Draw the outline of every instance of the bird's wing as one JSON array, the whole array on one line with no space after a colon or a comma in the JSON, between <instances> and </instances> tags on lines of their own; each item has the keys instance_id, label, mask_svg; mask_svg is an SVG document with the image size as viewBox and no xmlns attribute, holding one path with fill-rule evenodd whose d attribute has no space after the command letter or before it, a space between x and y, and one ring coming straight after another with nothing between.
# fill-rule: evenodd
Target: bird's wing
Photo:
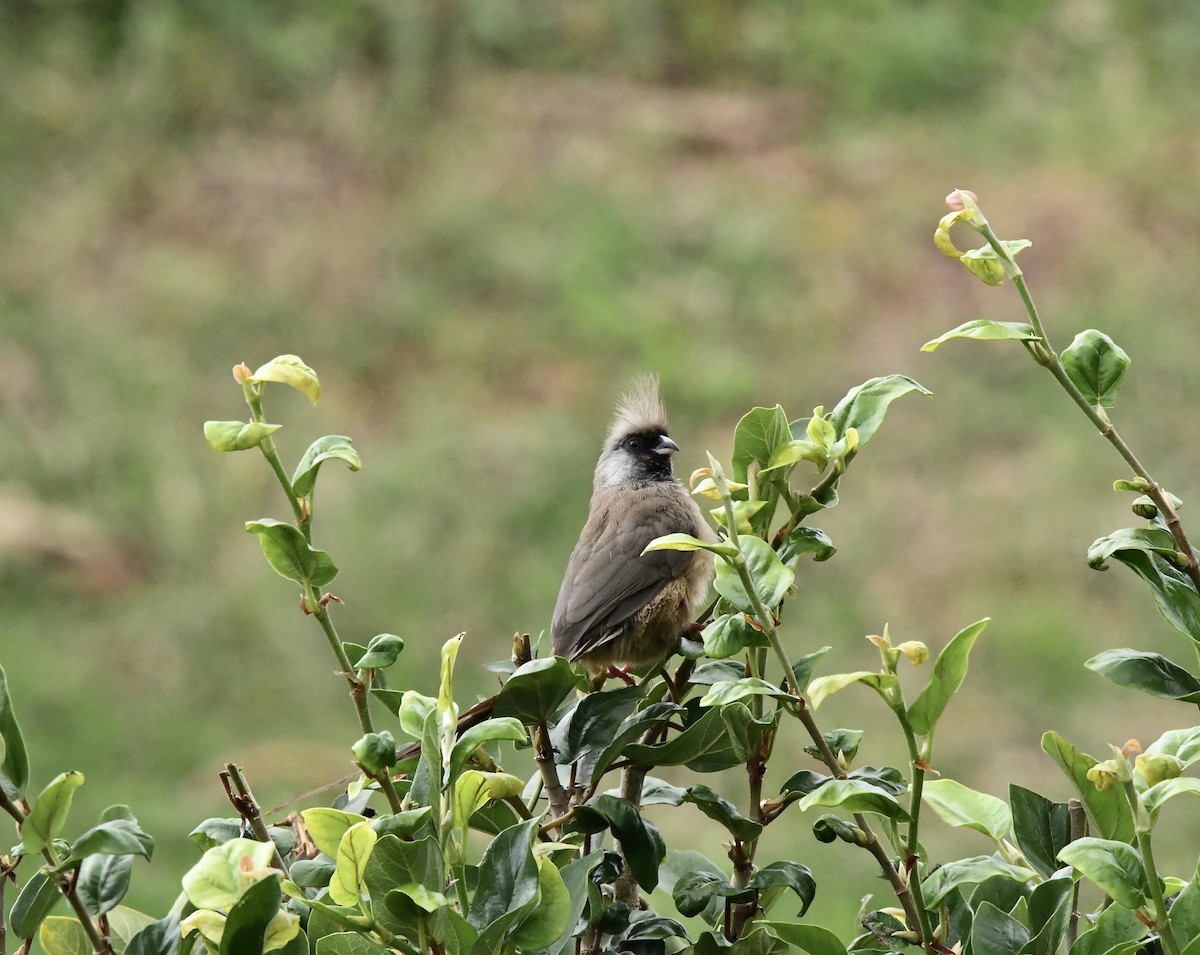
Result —
<instances>
[{"instance_id":1,"label":"bird's wing","mask_svg":"<svg viewBox=\"0 0 1200 955\"><path fill-rule=\"evenodd\" d=\"M642 556L643 549L655 538L679 529L678 503L655 495L630 503L629 508L608 508L593 512L570 559L559 596L552 631L554 651L573 660L611 639L622 624L652 602L667 584L684 573L694 558L693 552L657 551Z\"/></svg>"}]
</instances>

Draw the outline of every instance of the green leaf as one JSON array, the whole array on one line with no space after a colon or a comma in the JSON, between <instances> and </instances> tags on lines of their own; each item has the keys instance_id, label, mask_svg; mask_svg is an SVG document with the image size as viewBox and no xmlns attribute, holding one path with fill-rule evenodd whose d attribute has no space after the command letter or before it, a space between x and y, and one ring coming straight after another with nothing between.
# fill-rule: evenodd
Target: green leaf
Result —
<instances>
[{"instance_id":1,"label":"green leaf","mask_svg":"<svg viewBox=\"0 0 1200 955\"><path fill-rule=\"evenodd\" d=\"M1112 558L1129 567L1147 583L1157 607L1166 621L1194 641L1200 642L1200 596L1185 573L1160 554L1131 548L1113 551Z\"/></svg>"},{"instance_id":2,"label":"green leaf","mask_svg":"<svg viewBox=\"0 0 1200 955\"><path fill-rule=\"evenodd\" d=\"M372 941L368 938L357 933L345 932L337 932L320 938L316 946L316 955L392 955L392 950Z\"/></svg>"},{"instance_id":3,"label":"green leaf","mask_svg":"<svg viewBox=\"0 0 1200 955\"><path fill-rule=\"evenodd\" d=\"M907 711L913 731L918 735L927 736L931 734L950 700L961 685L967 672L969 654L977 638L991 619L984 618L960 631L939 654L934 664L930 681Z\"/></svg>"},{"instance_id":4,"label":"green leaf","mask_svg":"<svg viewBox=\"0 0 1200 955\"><path fill-rule=\"evenodd\" d=\"M735 889L723 874L702 869L682 875L674 884L672 890L672 900L679 913L686 917L695 917L706 911L714 898L719 899L730 899L743 902L753 900L755 894L748 888Z\"/></svg>"},{"instance_id":5,"label":"green leaf","mask_svg":"<svg viewBox=\"0 0 1200 955\"><path fill-rule=\"evenodd\" d=\"M369 821L365 820L350 827L343 835L339 843L335 857L336 867L329 886L329 898L338 905L356 906L362 901L363 879L367 864L378 838Z\"/></svg>"},{"instance_id":6,"label":"green leaf","mask_svg":"<svg viewBox=\"0 0 1200 955\"><path fill-rule=\"evenodd\" d=\"M388 904L389 895L397 886L413 884L425 886L434 891L440 890L445 886L444 863L441 848L432 836L413 841L405 841L394 835L382 835L378 840L369 858L363 877L363 882L371 899L371 913L392 932L405 933L417 927L415 920L396 917L395 902Z\"/></svg>"},{"instance_id":7,"label":"green leaf","mask_svg":"<svg viewBox=\"0 0 1200 955\"><path fill-rule=\"evenodd\" d=\"M812 673L816 665L820 660L832 647L825 646L801 657L793 665L793 672L796 683L801 693L806 691L810 683Z\"/></svg>"},{"instance_id":8,"label":"green leaf","mask_svg":"<svg viewBox=\"0 0 1200 955\"><path fill-rule=\"evenodd\" d=\"M684 533L674 533L656 538L646 545L643 551L643 555L651 552L668 550L688 552L699 550L705 550L725 556L734 556L737 552L737 548L728 543L712 541L704 541Z\"/></svg>"},{"instance_id":9,"label":"green leaf","mask_svg":"<svg viewBox=\"0 0 1200 955\"><path fill-rule=\"evenodd\" d=\"M795 465L801 461L808 461L814 464L820 472L828 465L829 455L828 447L817 442L807 436L792 440L776 448L767 464L760 469L760 474ZM809 419L810 422L817 420L826 424L823 419Z\"/></svg>"},{"instance_id":10,"label":"green leaf","mask_svg":"<svg viewBox=\"0 0 1200 955\"><path fill-rule=\"evenodd\" d=\"M952 339L999 340L1040 341L1040 337L1029 323L999 322L981 319L965 323L928 342L920 348L924 352L931 352L941 344Z\"/></svg>"},{"instance_id":11,"label":"green leaf","mask_svg":"<svg viewBox=\"0 0 1200 955\"><path fill-rule=\"evenodd\" d=\"M765 696L777 699L789 699L790 695L773 684L759 678L745 677L739 680L714 683L700 701L700 707L719 706L757 696Z\"/></svg>"},{"instance_id":12,"label":"green leaf","mask_svg":"<svg viewBox=\"0 0 1200 955\"><path fill-rule=\"evenodd\" d=\"M16 718L8 688L7 677L2 667L0 667L0 740L3 744L3 760L0 764L0 788L9 799L18 801L23 798L28 781L28 759L23 737Z\"/></svg>"},{"instance_id":13,"label":"green leaf","mask_svg":"<svg viewBox=\"0 0 1200 955\"><path fill-rule=\"evenodd\" d=\"M934 908L952 891L962 885L979 884L998 877L1022 884L1036 878L1036 873L1029 869L1006 862L995 855L966 858L949 862L934 871L922 881L924 899L927 907Z\"/></svg>"},{"instance_id":14,"label":"green leaf","mask_svg":"<svg viewBox=\"0 0 1200 955\"><path fill-rule=\"evenodd\" d=\"M856 671L848 673L828 675L811 681L808 685L807 690L811 707L816 710L827 698L856 683L864 684L881 693L894 688L898 682L894 674L871 671Z\"/></svg>"},{"instance_id":15,"label":"green leaf","mask_svg":"<svg viewBox=\"0 0 1200 955\"><path fill-rule=\"evenodd\" d=\"M327 807L316 807L302 810L301 815L309 837L320 851L331 858L335 858L343 836L351 827L364 821L367 818L361 815Z\"/></svg>"},{"instance_id":16,"label":"green leaf","mask_svg":"<svg viewBox=\"0 0 1200 955\"><path fill-rule=\"evenodd\" d=\"M989 902L984 902L974 913L971 931L971 943L973 951L990 955L1019 955L1030 941L1030 931L1019 921L1006 913L1001 911Z\"/></svg>"},{"instance_id":17,"label":"green leaf","mask_svg":"<svg viewBox=\"0 0 1200 955\"><path fill-rule=\"evenodd\" d=\"M130 883L133 861L132 855L93 855L84 859L79 867L76 882L76 889L89 915L95 918L108 912L118 905L127 891Z\"/></svg>"},{"instance_id":18,"label":"green leaf","mask_svg":"<svg viewBox=\"0 0 1200 955\"><path fill-rule=\"evenodd\" d=\"M274 846L271 842L264 843L249 839L239 838L207 850L198 862L183 876L182 887L189 901L198 909L227 909L236 902L249 887L261 878L273 858Z\"/></svg>"},{"instance_id":19,"label":"green leaf","mask_svg":"<svg viewBox=\"0 0 1200 955\"><path fill-rule=\"evenodd\" d=\"M503 831L489 844L479 865L477 886L467 921L483 936L506 916L522 917L524 907L536 899L539 887L540 872L530 849L536 833L539 820L535 818L523 822Z\"/></svg>"},{"instance_id":20,"label":"green leaf","mask_svg":"<svg viewBox=\"0 0 1200 955\"><path fill-rule=\"evenodd\" d=\"M38 853L62 833L70 807L74 790L84 782L84 775L77 771L70 771L59 775L39 794L30 813L22 823L21 833L26 853Z\"/></svg>"},{"instance_id":21,"label":"green leaf","mask_svg":"<svg viewBox=\"0 0 1200 955\"><path fill-rule=\"evenodd\" d=\"M1087 754L1080 752L1058 734L1054 732L1048 732L1042 736L1042 749L1059 765L1074 784L1095 831L1105 838L1128 842L1134 838L1134 829L1131 809L1122 792L1116 787L1102 791L1097 789L1087 777L1087 771L1097 764L1097 760Z\"/></svg>"},{"instance_id":22,"label":"green leaf","mask_svg":"<svg viewBox=\"0 0 1200 955\"><path fill-rule=\"evenodd\" d=\"M1087 668L1099 673L1118 685L1136 689L1154 696L1191 702L1200 702L1200 681L1189 672L1160 654L1135 651L1131 649L1114 649L1101 653L1084 663Z\"/></svg>"},{"instance_id":23,"label":"green leaf","mask_svg":"<svg viewBox=\"0 0 1200 955\"><path fill-rule=\"evenodd\" d=\"M868 812L880 814L892 819L908 820L908 813L892 795L877 786L861 780L845 779L832 779L798 801L801 812L816 807L841 808L848 812Z\"/></svg>"},{"instance_id":24,"label":"green leaf","mask_svg":"<svg viewBox=\"0 0 1200 955\"><path fill-rule=\"evenodd\" d=\"M119 818L104 822L88 830L75 841L72 847L70 860L77 861L93 855L137 855L149 860L153 852L154 842L153 838L140 829L135 819Z\"/></svg>"},{"instance_id":25,"label":"green leaf","mask_svg":"<svg viewBox=\"0 0 1200 955\"><path fill-rule=\"evenodd\" d=\"M517 946L518 951L538 951L555 943L572 929L575 923L568 921L572 910L571 898L561 873L551 860L545 857L537 857L539 891L537 904L517 926L510 936L511 943Z\"/></svg>"},{"instance_id":26,"label":"green leaf","mask_svg":"<svg viewBox=\"0 0 1200 955\"><path fill-rule=\"evenodd\" d=\"M773 408L756 407L746 414L739 422L735 429L733 451L731 461L734 478L737 482L746 483L750 465L756 463L761 467L768 464L777 447L792 441L787 415L780 405Z\"/></svg>"},{"instance_id":27,"label":"green leaf","mask_svg":"<svg viewBox=\"0 0 1200 955\"><path fill-rule=\"evenodd\" d=\"M792 891L800 898L802 907L796 917L802 917L811 905L816 893L816 883L809 868L796 862L781 860L766 865L752 874L749 885L757 889L786 888Z\"/></svg>"},{"instance_id":28,"label":"green leaf","mask_svg":"<svg viewBox=\"0 0 1200 955\"><path fill-rule=\"evenodd\" d=\"M763 828L762 824L751 820L742 815L733 804L705 785L694 785L687 790L683 801L696 805L707 817L723 825L737 841L747 842L758 838Z\"/></svg>"},{"instance_id":29,"label":"green leaf","mask_svg":"<svg viewBox=\"0 0 1200 955\"><path fill-rule=\"evenodd\" d=\"M211 448L219 453L247 450L256 447L266 438L283 426L254 421L219 421L211 420L205 422L203 426L204 435Z\"/></svg>"},{"instance_id":30,"label":"green leaf","mask_svg":"<svg viewBox=\"0 0 1200 955\"><path fill-rule=\"evenodd\" d=\"M738 654L748 647L759 645L765 641L765 637L751 625L746 615L740 612L721 615L713 618L702 631L705 655L713 660L726 658Z\"/></svg>"},{"instance_id":31,"label":"green leaf","mask_svg":"<svg viewBox=\"0 0 1200 955\"><path fill-rule=\"evenodd\" d=\"M1160 528L1123 528L1103 537L1099 538L1090 545L1087 557L1088 565L1096 569L1103 569L1103 565L1109 558L1122 551L1138 551L1160 554L1171 558L1178 550L1170 533Z\"/></svg>"},{"instance_id":32,"label":"green leaf","mask_svg":"<svg viewBox=\"0 0 1200 955\"><path fill-rule=\"evenodd\" d=\"M1101 912L1094 927L1080 935L1070 950L1070 955L1113 955L1131 953L1141 947L1141 941L1150 931L1131 910L1118 905L1110 905ZM1131 944L1132 948L1127 950L1124 946ZM1086 920L1081 920L1081 925L1086 925Z\"/></svg>"},{"instance_id":33,"label":"green leaf","mask_svg":"<svg viewBox=\"0 0 1200 955\"><path fill-rule=\"evenodd\" d=\"M573 950L572 939L570 931L580 920L588 903L588 887L591 883L589 877L603 859L603 852L594 851L585 857L574 859L561 870L561 875L570 900L570 907L565 921L568 927L562 938L544 949L542 955L558 955L569 948Z\"/></svg>"},{"instance_id":34,"label":"green leaf","mask_svg":"<svg viewBox=\"0 0 1200 955\"><path fill-rule=\"evenodd\" d=\"M1012 817L1007 804L999 798L970 789L954 780L945 778L925 781L923 789L923 800L947 825L972 829L990 837L997 842L1007 837L1012 828Z\"/></svg>"},{"instance_id":35,"label":"green leaf","mask_svg":"<svg viewBox=\"0 0 1200 955\"><path fill-rule=\"evenodd\" d=\"M765 921L758 923L780 940L811 955L848 955L844 945L835 934L824 928L814 925L786 922Z\"/></svg>"},{"instance_id":36,"label":"green leaf","mask_svg":"<svg viewBox=\"0 0 1200 955\"><path fill-rule=\"evenodd\" d=\"M274 382L285 384L301 392L315 405L319 399L321 389L316 373L299 358L295 355L285 354L275 358L256 369L249 379L252 383Z\"/></svg>"},{"instance_id":37,"label":"green leaf","mask_svg":"<svg viewBox=\"0 0 1200 955\"><path fill-rule=\"evenodd\" d=\"M1142 861L1136 850L1126 843L1112 840L1086 837L1069 844L1058 853L1059 859L1072 867L1099 887L1116 902L1135 910L1146 904L1148 888Z\"/></svg>"},{"instance_id":38,"label":"green leaf","mask_svg":"<svg viewBox=\"0 0 1200 955\"><path fill-rule=\"evenodd\" d=\"M366 653L355 662L355 666L359 669L376 669L389 667L394 663L404 648L404 640L395 634L383 633L372 638L366 649Z\"/></svg>"},{"instance_id":39,"label":"green leaf","mask_svg":"<svg viewBox=\"0 0 1200 955\"><path fill-rule=\"evenodd\" d=\"M1009 791L1009 799L1013 821L1013 831L1017 844L1027 860L1045 876L1049 877L1060 867L1056 855L1070 840L1070 814L1066 803L1055 803L1036 793L1011 783Z\"/></svg>"},{"instance_id":40,"label":"green leaf","mask_svg":"<svg viewBox=\"0 0 1200 955\"><path fill-rule=\"evenodd\" d=\"M519 667L509 678L502 688L495 702L493 712L496 717L514 717L524 724L548 723L569 694L583 682L578 672L563 657L547 657L532 660Z\"/></svg>"},{"instance_id":41,"label":"green leaf","mask_svg":"<svg viewBox=\"0 0 1200 955\"><path fill-rule=\"evenodd\" d=\"M930 397L931 392L911 378L901 375L889 375L871 379L851 389L829 415L829 421L835 427L838 438L844 438L851 427L858 432L858 447L865 446L883 422L889 405L896 399L914 391Z\"/></svg>"},{"instance_id":42,"label":"green leaf","mask_svg":"<svg viewBox=\"0 0 1200 955\"><path fill-rule=\"evenodd\" d=\"M335 459L343 461L351 471L359 471L362 465L360 457L349 437L338 435L330 435L319 438L311 444L302 457L295 471L291 481L295 494L301 497L307 497L312 493L321 464L326 461Z\"/></svg>"},{"instance_id":43,"label":"green leaf","mask_svg":"<svg viewBox=\"0 0 1200 955\"><path fill-rule=\"evenodd\" d=\"M528 734L523 724L517 719L510 717L503 717L488 720L471 727L464 731L453 746L451 758L451 777L456 776L467 760L481 747L489 743L501 741L527 742Z\"/></svg>"},{"instance_id":44,"label":"green leaf","mask_svg":"<svg viewBox=\"0 0 1200 955\"><path fill-rule=\"evenodd\" d=\"M827 534L818 528L802 526L792 531L780 546L778 552L781 561L789 568L795 570L802 556L811 554L814 561L819 562L827 560L836 553L836 548Z\"/></svg>"},{"instance_id":45,"label":"green leaf","mask_svg":"<svg viewBox=\"0 0 1200 955\"><path fill-rule=\"evenodd\" d=\"M1147 755L1156 754L1168 755L1180 759L1183 764L1187 766L1200 759L1200 726L1183 729L1171 730L1164 733L1153 743L1146 748Z\"/></svg>"},{"instance_id":46,"label":"green leaf","mask_svg":"<svg viewBox=\"0 0 1200 955\"><path fill-rule=\"evenodd\" d=\"M268 518L247 522L246 530L258 536L265 556L273 569L282 576L302 584L306 582L316 587L327 585L337 574L338 570L326 552L312 547L299 529L293 525Z\"/></svg>"},{"instance_id":47,"label":"green leaf","mask_svg":"<svg viewBox=\"0 0 1200 955\"><path fill-rule=\"evenodd\" d=\"M1153 815L1157 813L1166 801L1178 795L1190 793L1196 795L1200 795L1200 780L1193 777L1177 777L1160 782L1149 788L1141 795L1146 809Z\"/></svg>"},{"instance_id":48,"label":"green leaf","mask_svg":"<svg viewBox=\"0 0 1200 955\"><path fill-rule=\"evenodd\" d=\"M864 731L844 728L839 728L831 731L822 732L822 736L831 752L836 756L840 756L845 764L849 764L856 756ZM820 759L822 755L820 749L816 746L811 744L804 747L804 750L815 758ZM855 774L851 774L851 778L858 778Z\"/></svg>"},{"instance_id":49,"label":"green leaf","mask_svg":"<svg viewBox=\"0 0 1200 955\"><path fill-rule=\"evenodd\" d=\"M9 915L9 927L15 936L22 939L30 939L36 934L39 927L63 896L58 887L57 883L44 872L38 871L33 874L21 889L12 905Z\"/></svg>"},{"instance_id":50,"label":"green leaf","mask_svg":"<svg viewBox=\"0 0 1200 955\"><path fill-rule=\"evenodd\" d=\"M1113 408L1117 392L1127 373L1131 360L1126 352L1116 345L1109 336L1094 329L1088 329L1078 334L1072 342L1060 355L1062 367L1071 380L1091 404L1107 408Z\"/></svg>"}]
</instances>

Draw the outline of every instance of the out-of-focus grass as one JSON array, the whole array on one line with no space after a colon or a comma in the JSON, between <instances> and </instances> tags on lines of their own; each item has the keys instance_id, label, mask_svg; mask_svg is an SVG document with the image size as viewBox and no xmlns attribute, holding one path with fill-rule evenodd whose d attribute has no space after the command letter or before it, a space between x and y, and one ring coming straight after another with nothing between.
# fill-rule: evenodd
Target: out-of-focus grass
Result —
<instances>
[{"instance_id":1,"label":"out-of-focus grass","mask_svg":"<svg viewBox=\"0 0 1200 955\"><path fill-rule=\"evenodd\" d=\"M1200 396L1189 329L1198 294L1197 139L1186 26L1119 10L1080 20L1065 4L1031 4L983 31L969 21L976 4L945 4L906 27L882 6L855 22L834 7L796 19L789 4L764 3L743 17L738 45L710 27L729 11L719 2L685 23L694 57L674 72L643 4L613 4L602 17L543 3L527 18L502 5L467 9L440 104L431 109L424 35L372 4L302 10L286 28L214 1L205 13L130 3L111 43L78 11L21 7L0 113L0 408L6 458L0 547L6 594L0 653L32 751L36 785L73 766L89 777L75 801L80 829L111 802L127 801L160 842L151 879L139 863L131 902L161 912L195 851L182 838L205 815L226 814L215 773L228 758L243 763L261 800L269 806L345 771L357 729L321 637L241 528L247 518L288 515L255 453L215 457L202 442L200 422L245 413L228 367L295 351L320 371L326 396L317 408L276 388L267 401L289 464L319 433L351 434L366 463L354 476L328 464L321 478L316 537L340 565L338 621L347 640L391 630L407 638L400 680L433 687L437 646L464 629L463 699L491 685L479 664L506 655L512 633L546 628L562 568L586 508L592 466L612 399L632 372L660 372L687 473L709 450L727 457L733 423L750 405L780 403L800 417L875 374L908 373L935 391L935 399L905 398L844 481L842 506L818 519L841 549L831 562L804 568L785 625L795 653L830 643L829 671L872 666L874 651L860 637L882 629L939 647L963 624L992 615L939 746L939 770L1001 795L1007 780L1066 796L1036 741L1054 727L1088 750L1189 722L1190 714L1108 686L1081 662L1110 645L1189 655L1130 575L1087 570L1085 545L1131 517L1109 485L1124 470L1016 346L951 343L930 357L919 344L969 317L1022 318L1011 289L986 289L932 249L930 236L949 187L973 187L1002 235L1035 240L1021 260L1060 348L1089 325L1110 332L1135 358L1116 419L1176 494L1198 467L1187 414ZM848 926L858 896L877 889L867 864L815 843L797 816L771 848L854 878L820 891L815 914ZM869 729L862 762L904 760L868 692L856 687L826 704L823 722ZM669 836L695 832L696 815L681 809L656 815ZM791 742L769 784L807 762ZM931 846L987 851L926 826ZM715 829L703 847L715 860L724 854ZM735 773L720 786L744 801ZM16 517L36 514L32 537Z\"/></svg>"}]
</instances>

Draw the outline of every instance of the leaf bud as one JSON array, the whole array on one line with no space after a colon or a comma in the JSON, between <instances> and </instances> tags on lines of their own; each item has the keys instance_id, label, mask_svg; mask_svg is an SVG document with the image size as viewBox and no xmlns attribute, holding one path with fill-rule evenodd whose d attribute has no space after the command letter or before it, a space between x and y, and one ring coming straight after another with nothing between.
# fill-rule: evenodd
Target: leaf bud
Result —
<instances>
[{"instance_id":1,"label":"leaf bud","mask_svg":"<svg viewBox=\"0 0 1200 955\"><path fill-rule=\"evenodd\" d=\"M1159 511L1157 506L1147 494L1139 497L1132 503L1131 508L1134 514L1147 520L1154 520L1158 515Z\"/></svg>"},{"instance_id":2,"label":"leaf bud","mask_svg":"<svg viewBox=\"0 0 1200 955\"><path fill-rule=\"evenodd\" d=\"M908 661L912 666L919 666L927 662L929 655L929 649L923 642L917 641L906 641L895 647Z\"/></svg>"},{"instance_id":3,"label":"leaf bud","mask_svg":"<svg viewBox=\"0 0 1200 955\"><path fill-rule=\"evenodd\" d=\"M396 763L396 746L391 733L387 731L366 734L353 745L352 750L356 760L365 772L372 776L376 776Z\"/></svg>"},{"instance_id":4,"label":"leaf bud","mask_svg":"<svg viewBox=\"0 0 1200 955\"><path fill-rule=\"evenodd\" d=\"M1135 760L1135 767L1137 771L1145 780L1148 786L1153 786L1162 781L1179 777L1184 769L1184 763L1176 757L1165 754L1139 754Z\"/></svg>"}]
</instances>

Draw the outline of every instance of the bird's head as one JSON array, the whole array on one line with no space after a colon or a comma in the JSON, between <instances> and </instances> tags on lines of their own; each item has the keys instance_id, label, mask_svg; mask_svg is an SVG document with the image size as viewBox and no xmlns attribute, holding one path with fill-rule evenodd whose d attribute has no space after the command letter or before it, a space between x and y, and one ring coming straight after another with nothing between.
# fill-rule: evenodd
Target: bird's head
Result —
<instances>
[{"instance_id":1,"label":"bird's head","mask_svg":"<svg viewBox=\"0 0 1200 955\"><path fill-rule=\"evenodd\" d=\"M657 379L648 375L637 378L618 404L595 473L595 488L641 484L672 479L672 455L680 449L669 437L666 413L659 396Z\"/></svg>"}]
</instances>

